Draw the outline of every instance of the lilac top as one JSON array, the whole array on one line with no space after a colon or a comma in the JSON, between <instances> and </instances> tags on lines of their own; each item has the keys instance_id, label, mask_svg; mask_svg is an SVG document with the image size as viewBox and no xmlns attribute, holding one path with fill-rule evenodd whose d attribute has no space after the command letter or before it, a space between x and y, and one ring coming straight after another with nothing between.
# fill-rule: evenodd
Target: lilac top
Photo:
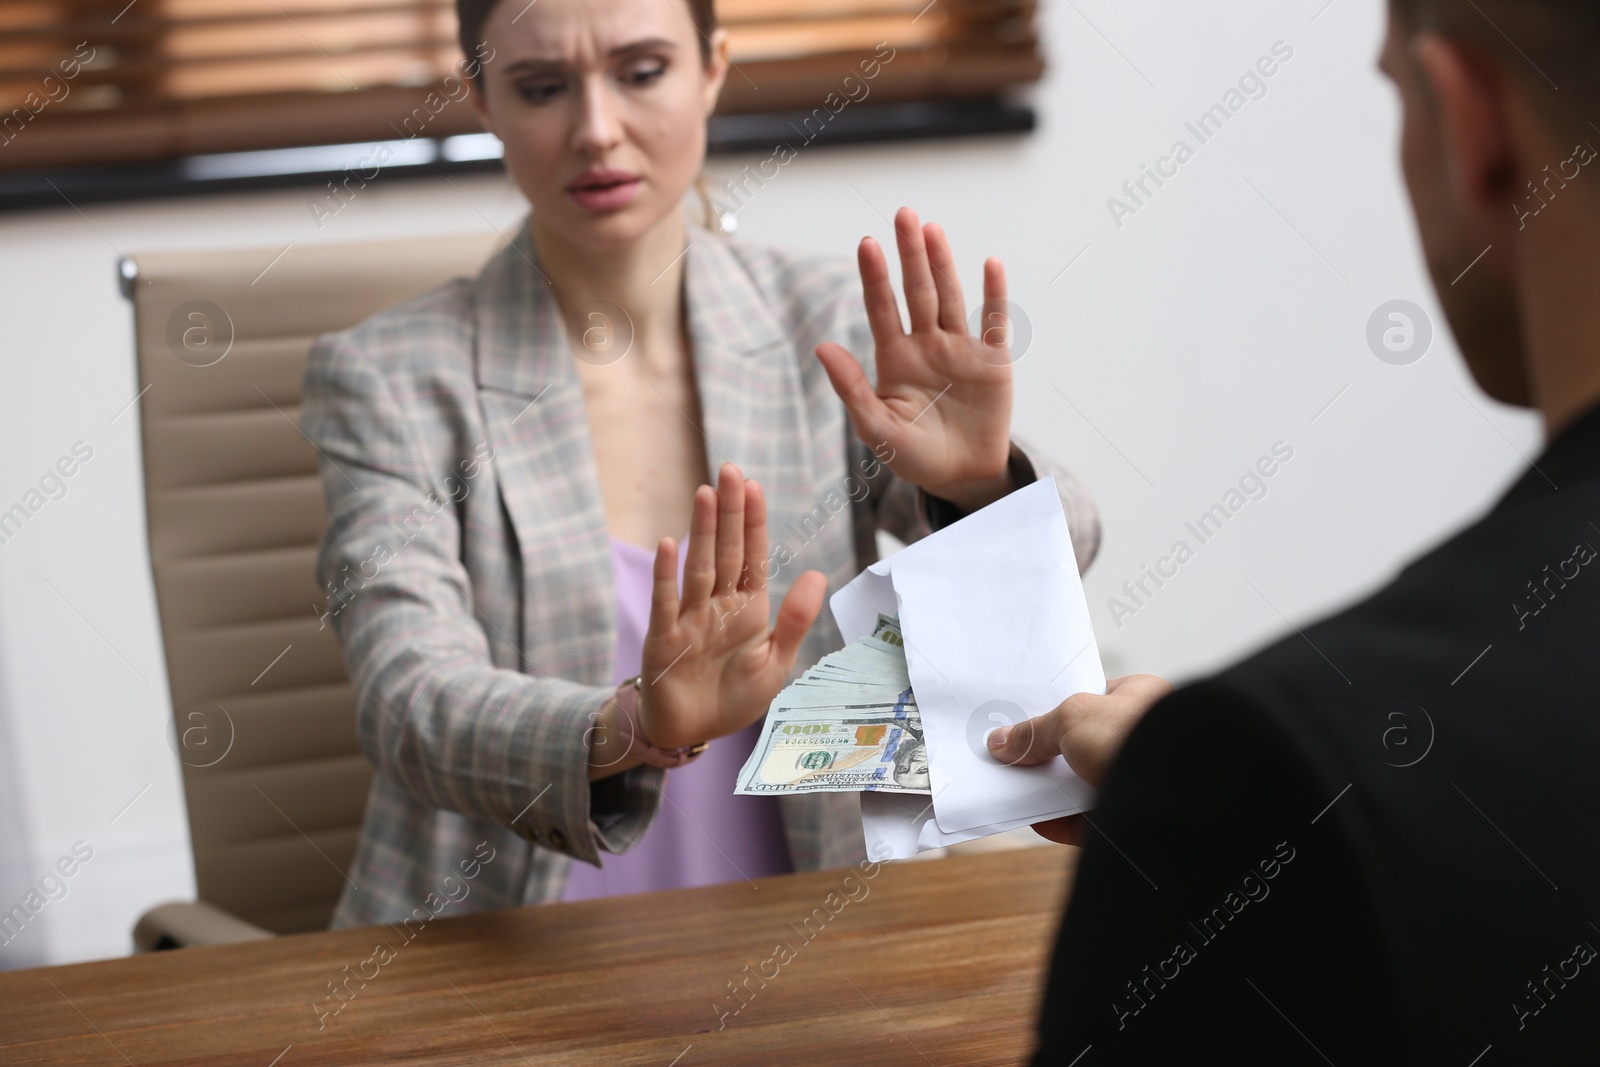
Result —
<instances>
[{"instance_id":1,"label":"lilac top","mask_svg":"<svg viewBox=\"0 0 1600 1067\"><path fill-rule=\"evenodd\" d=\"M603 868L573 862L562 899L570 901L720 883L789 872L793 869L777 798L733 795L737 776L760 734L760 720L738 733L714 741L706 752L688 765L667 772L659 813L643 837L631 850L620 854L602 853ZM639 673L650 606L654 552L612 537L610 543L617 598L618 642L613 684ZM679 539L678 582L681 590L688 538Z\"/></svg>"}]
</instances>

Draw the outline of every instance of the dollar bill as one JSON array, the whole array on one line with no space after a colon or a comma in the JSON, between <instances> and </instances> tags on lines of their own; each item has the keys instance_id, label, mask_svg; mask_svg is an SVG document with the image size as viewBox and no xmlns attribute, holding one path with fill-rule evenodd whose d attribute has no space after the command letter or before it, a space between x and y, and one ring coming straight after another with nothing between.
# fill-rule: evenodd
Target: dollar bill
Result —
<instances>
[{"instance_id":1,"label":"dollar bill","mask_svg":"<svg viewBox=\"0 0 1600 1067\"><path fill-rule=\"evenodd\" d=\"M770 706L762 734L740 774L735 793L753 795L830 791L885 791L926 794L930 792L925 743L920 716L909 680L898 619L880 615L872 634L819 661L778 694Z\"/></svg>"},{"instance_id":2,"label":"dollar bill","mask_svg":"<svg viewBox=\"0 0 1600 1067\"><path fill-rule=\"evenodd\" d=\"M782 719L764 734L743 772L736 792L745 796L826 791L884 791L926 794L930 792L925 746L918 723L903 714L900 718L878 716L802 717Z\"/></svg>"}]
</instances>

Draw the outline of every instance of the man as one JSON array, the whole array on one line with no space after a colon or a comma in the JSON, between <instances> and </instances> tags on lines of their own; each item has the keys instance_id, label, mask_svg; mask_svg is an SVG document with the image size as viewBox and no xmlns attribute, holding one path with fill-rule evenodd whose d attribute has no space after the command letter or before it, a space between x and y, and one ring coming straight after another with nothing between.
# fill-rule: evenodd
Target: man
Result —
<instances>
[{"instance_id":1,"label":"man","mask_svg":"<svg viewBox=\"0 0 1600 1067\"><path fill-rule=\"evenodd\" d=\"M1077 696L1050 713L990 736L999 758L1034 763L1060 753L1102 791L1099 809L1082 818L1083 855L1050 970L1034 1064L1193 1063L1504 1065L1594 1062L1600 1043L1600 498L1600 166L1595 166L1600 116L1600 7L1591 0L1395 0L1381 64L1403 101L1402 163L1431 273L1472 375L1492 398L1540 411L1550 443L1541 457L1483 519L1411 565L1382 593L1214 677L1175 692L1153 677L1117 680L1104 697ZM1068 820L1040 826L1046 836L1071 840L1081 828Z\"/></svg>"}]
</instances>

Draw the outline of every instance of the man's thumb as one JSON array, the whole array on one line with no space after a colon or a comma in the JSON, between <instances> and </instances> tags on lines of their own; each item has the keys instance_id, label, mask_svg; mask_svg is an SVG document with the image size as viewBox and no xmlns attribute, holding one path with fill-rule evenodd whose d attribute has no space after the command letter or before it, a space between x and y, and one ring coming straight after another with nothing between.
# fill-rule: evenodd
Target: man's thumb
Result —
<instances>
[{"instance_id":1,"label":"man's thumb","mask_svg":"<svg viewBox=\"0 0 1600 1067\"><path fill-rule=\"evenodd\" d=\"M987 740L989 750L998 760L1009 765L1026 766L1043 763L1059 752L1050 741L1051 731L1044 728L1047 715L1032 719L1027 719L1010 726L999 727L990 733Z\"/></svg>"}]
</instances>

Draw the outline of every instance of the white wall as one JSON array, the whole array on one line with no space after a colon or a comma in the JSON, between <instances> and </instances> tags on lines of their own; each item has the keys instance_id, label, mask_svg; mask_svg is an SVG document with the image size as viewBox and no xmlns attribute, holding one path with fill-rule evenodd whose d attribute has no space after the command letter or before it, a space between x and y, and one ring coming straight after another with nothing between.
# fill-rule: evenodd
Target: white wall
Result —
<instances>
[{"instance_id":1,"label":"white wall","mask_svg":"<svg viewBox=\"0 0 1600 1067\"><path fill-rule=\"evenodd\" d=\"M982 257L1000 255L1035 338L1017 368L1017 429L1076 468L1101 501L1107 542L1086 583L1109 672L1154 671L1180 679L1221 664L1381 583L1406 559L1483 509L1539 445L1533 419L1491 405L1467 380L1424 276L1395 161L1396 103L1372 67L1383 23L1379 0L1235 0L1180 5L1152 0L1056 0L1044 12L1053 71L1036 95L1043 127L1034 136L836 150L807 148L739 212L740 237L849 254L862 234L891 237L890 216L904 202L951 231L969 297L978 292ZM0 968L37 956L58 961L124 953L133 918L151 902L193 893L177 766L164 734L168 713L140 503L137 408L117 414L135 395L129 312L113 281L114 252L345 240L512 226L524 205L501 178L376 182L319 232L301 190L0 215L0 287L6 355L0 405L0 509L18 500L80 438L95 456L0 553L0 732L0 774L16 774L22 805L20 844L7 840L3 909L78 839L96 854L20 939L0 949ZM1114 622L1106 601L1186 534L1184 529L1280 439L1295 450L1262 499L1250 503L1134 616ZM1379 362L1364 339L1370 313L1396 297L1424 306L1439 332L1426 358L1403 368ZM1279 40L1294 57L1203 147L1185 128ZM1135 215L1114 223L1106 201L1183 137L1198 151ZM765 154L712 164L719 179Z\"/></svg>"}]
</instances>

